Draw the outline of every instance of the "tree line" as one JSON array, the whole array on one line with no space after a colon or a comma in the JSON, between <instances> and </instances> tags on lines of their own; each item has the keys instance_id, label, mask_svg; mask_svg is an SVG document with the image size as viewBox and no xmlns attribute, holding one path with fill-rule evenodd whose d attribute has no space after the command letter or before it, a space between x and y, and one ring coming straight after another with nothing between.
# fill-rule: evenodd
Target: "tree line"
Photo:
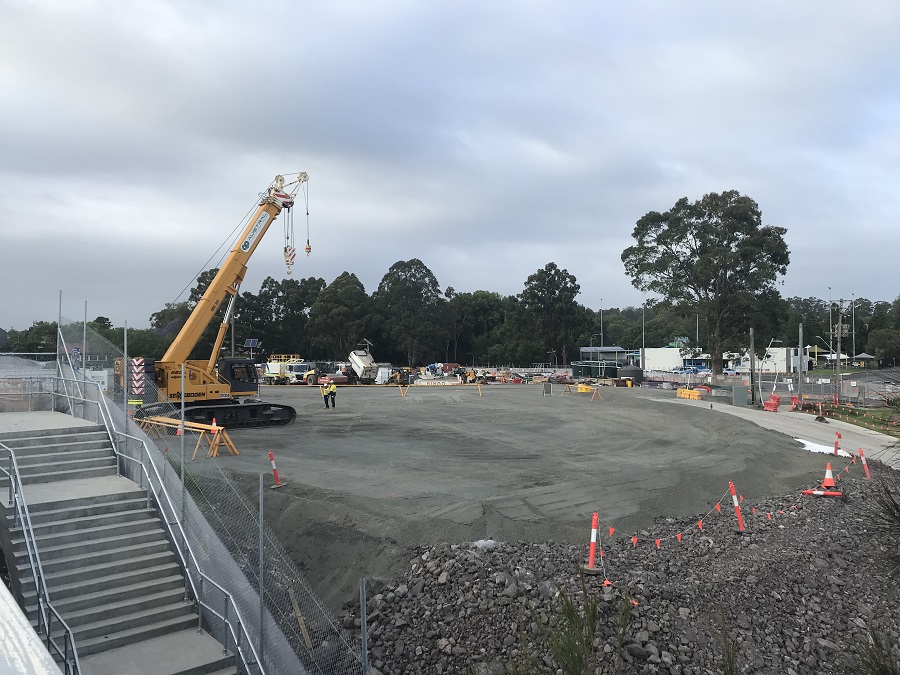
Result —
<instances>
[{"instance_id":1,"label":"tree line","mask_svg":"<svg viewBox=\"0 0 900 675\"><path fill-rule=\"evenodd\" d=\"M552 261L528 276L519 295L505 295L485 290L463 292L441 287L433 272L418 258L398 261L391 266L370 295L356 275L346 270L328 284L323 278L265 279L257 293L241 292L233 323L234 341L240 353L249 337L261 341L260 359L275 353L299 354L308 360L345 360L350 351L368 339L375 359L414 366L435 362L493 365L567 364L579 357L578 348L592 344L636 349L681 344L712 353L714 371L722 368L722 352L747 348L751 326L756 329L757 347L763 350L771 338L781 339L784 346L798 346L798 323L804 324L804 342L827 349L829 333L837 334L838 316L848 328L841 350L849 354L854 334L856 349L884 359L900 358L900 295L892 302L856 298L851 306L814 298L782 298L776 285L790 263L784 228L763 225L758 205L748 197L733 191L707 195L692 204L684 197L666 212L651 212L640 218L632 232L635 243L622 252L623 265L634 286L649 295L643 306L596 310L578 303L580 287L575 276ZM213 269L200 274L186 301L168 304L150 316L151 328L128 331L129 353L158 359L171 343L217 271ZM38 322L25 331L9 330L6 352L55 350L55 323ZM123 331L102 315L88 324L112 343L122 346ZM191 356L208 360L218 325L210 326Z\"/></svg>"}]
</instances>

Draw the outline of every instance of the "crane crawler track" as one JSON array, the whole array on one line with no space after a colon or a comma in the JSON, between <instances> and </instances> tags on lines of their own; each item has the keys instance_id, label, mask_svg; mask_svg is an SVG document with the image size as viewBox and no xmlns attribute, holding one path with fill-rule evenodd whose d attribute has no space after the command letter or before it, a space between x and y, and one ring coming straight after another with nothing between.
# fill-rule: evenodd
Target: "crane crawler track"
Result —
<instances>
[{"instance_id":1,"label":"crane crawler track","mask_svg":"<svg viewBox=\"0 0 900 675\"><path fill-rule=\"evenodd\" d=\"M293 423L296 418L296 410L290 406L259 401L213 404L205 405L189 405L185 407L185 421L211 425L214 419L217 425L227 429L283 426ZM134 414L135 419L160 415L178 419L181 415L180 407L167 403L155 403L139 407Z\"/></svg>"}]
</instances>

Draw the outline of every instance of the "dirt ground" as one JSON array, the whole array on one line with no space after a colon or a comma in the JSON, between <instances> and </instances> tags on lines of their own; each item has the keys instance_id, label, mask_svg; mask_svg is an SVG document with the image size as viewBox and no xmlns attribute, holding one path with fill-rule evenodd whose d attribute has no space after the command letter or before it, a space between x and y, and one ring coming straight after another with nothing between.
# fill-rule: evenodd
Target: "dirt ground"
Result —
<instances>
[{"instance_id":1,"label":"dirt ground","mask_svg":"<svg viewBox=\"0 0 900 675\"><path fill-rule=\"evenodd\" d=\"M296 406L299 418L289 427L229 432L241 455L222 460L233 472L247 476L265 473L267 484L273 482L267 452L273 450L284 488L266 494L266 518L316 591L335 611L355 594L359 578L386 579L407 567L406 546L479 540L588 543L592 511L624 532L641 530L659 517L703 514L727 493L730 480L746 498L782 494L820 479L824 461L787 436L703 406L677 406L660 398L673 399L675 393L623 388L602 388L603 400L590 401L590 394L561 395L562 387L555 384L552 396L544 396L539 385L484 385L481 397L476 387L413 386L404 398L395 387L340 387L335 410L324 410L317 388L301 386L264 386L261 398Z\"/></svg>"}]
</instances>

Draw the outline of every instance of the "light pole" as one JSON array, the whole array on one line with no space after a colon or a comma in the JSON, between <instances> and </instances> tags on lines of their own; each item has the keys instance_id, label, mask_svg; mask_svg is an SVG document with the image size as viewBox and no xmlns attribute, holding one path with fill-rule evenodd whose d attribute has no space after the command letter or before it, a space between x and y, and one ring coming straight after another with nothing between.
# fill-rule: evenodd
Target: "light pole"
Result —
<instances>
[{"instance_id":1,"label":"light pole","mask_svg":"<svg viewBox=\"0 0 900 675\"><path fill-rule=\"evenodd\" d=\"M640 362L641 360L641 369L645 371L645 315L646 299L642 304L642 344Z\"/></svg>"},{"instance_id":2,"label":"light pole","mask_svg":"<svg viewBox=\"0 0 900 675\"><path fill-rule=\"evenodd\" d=\"M590 348L591 354L593 357L593 338L601 334L592 334L590 340ZM598 377L600 377L600 366L599 362L600 362L599 354L598 353L596 360L598 363Z\"/></svg>"},{"instance_id":3,"label":"light pole","mask_svg":"<svg viewBox=\"0 0 900 675\"><path fill-rule=\"evenodd\" d=\"M829 349L829 353L833 353L832 351L833 337L833 321L832 310L833 306L832 295L832 290L830 286L828 286L829 294L829 339L828 343Z\"/></svg>"},{"instance_id":4,"label":"light pole","mask_svg":"<svg viewBox=\"0 0 900 675\"><path fill-rule=\"evenodd\" d=\"M855 293L853 293L852 296L851 312L852 318L852 347L853 351L852 358L855 359L856 355L855 330Z\"/></svg>"},{"instance_id":5,"label":"light pole","mask_svg":"<svg viewBox=\"0 0 900 675\"><path fill-rule=\"evenodd\" d=\"M603 300L604 299L600 298L600 344L601 348L604 344L603 327Z\"/></svg>"},{"instance_id":6,"label":"light pole","mask_svg":"<svg viewBox=\"0 0 900 675\"><path fill-rule=\"evenodd\" d=\"M775 343L782 343L782 339L771 338L763 357L759 363L759 376L758 381L760 402L762 402L762 391L761 387L763 367L763 363L769 359L769 354L771 346ZM773 394L774 392L774 383L773 385ZM777 374L776 376L776 383L777 381Z\"/></svg>"},{"instance_id":7,"label":"light pole","mask_svg":"<svg viewBox=\"0 0 900 675\"><path fill-rule=\"evenodd\" d=\"M553 366L555 370L557 366L556 350L550 350L546 353L554 355L553 356Z\"/></svg>"},{"instance_id":8,"label":"light pole","mask_svg":"<svg viewBox=\"0 0 900 675\"><path fill-rule=\"evenodd\" d=\"M472 357L472 367L474 370L475 366L475 357L473 353L468 353L466 354Z\"/></svg>"}]
</instances>

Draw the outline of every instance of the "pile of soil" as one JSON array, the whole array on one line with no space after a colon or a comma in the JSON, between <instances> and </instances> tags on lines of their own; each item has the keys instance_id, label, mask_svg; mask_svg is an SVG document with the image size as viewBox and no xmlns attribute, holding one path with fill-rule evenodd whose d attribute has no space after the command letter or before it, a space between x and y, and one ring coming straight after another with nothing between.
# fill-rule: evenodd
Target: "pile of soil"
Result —
<instances>
[{"instance_id":1,"label":"pile of soil","mask_svg":"<svg viewBox=\"0 0 900 675\"><path fill-rule=\"evenodd\" d=\"M690 675L725 672L722 659L729 646L735 648L737 672L779 675L808 675L852 672L866 655L872 655L871 633L900 644L900 609L896 585L885 578L886 553L900 551L897 535L880 527L875 498L886 488L900 501L900 479L892 469L872 462L873 481L847 473L837 486L850 496L845 499L800 497L798 492L741 503L747 529L740 534L730 499L704 518L701 530L697 517L662 519L634 535L601 533L603 570L596 576L582 574L588 544L485 541L409 548L401 574L386 583L371 585L367 601L369 652L374 674L427 673L505 673L512 672L557 673L560 666L550 649L551 636L565 626L559 611L564 598L572 598L582 615L586 602L597 602L596 632L588 648L591 672ZM343 625L351 630L360 625L359 603L346 604ZM900 649L894 647L894 659L900 664ZM624 630L616 625L625 616Z\"/></svg>"}]
</instances>

